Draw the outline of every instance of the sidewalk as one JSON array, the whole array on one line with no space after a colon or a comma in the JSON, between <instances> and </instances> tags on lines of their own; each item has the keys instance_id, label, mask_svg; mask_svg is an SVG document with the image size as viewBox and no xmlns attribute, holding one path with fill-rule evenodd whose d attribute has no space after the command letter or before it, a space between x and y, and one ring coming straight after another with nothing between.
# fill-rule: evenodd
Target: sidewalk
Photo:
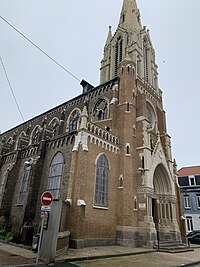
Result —
<instances>
[{"instance_id":1,"label":"sidewalk","mask_svg":"<svg viewBox=\"0 0 200 267\"><path fill-rule=\"evenodd\" d=\"M92 247L80 249L70 249L60 255L56 256L56 262L77 262L81 263L81 266L94 266L92 265L88 265L88 260L96 262L103 261L107 267L106 262L108 257L110 262L109 267L112 266L111 264L112 258L114 262L115 262L113 266L121 266L123 265L118 265L122 259L136 262L135 261L140 258L144 262L144 266L150 266L149 260L153 258L157 263L161 262L165 258L170 260L170 265L154 265L157 266L195 266L193 265L184 265L187 264L192 264L195 262L199 262L200 267L200 245L191 245L195 248L193 252L179 253L175 254L163 253L157 253L155 250L142 248L120 247L121 246L99 247ZM23 247L16 246L12 244L0 243L0 266L25 266L30 265L35 263L36 253ZM133 265L136 266L143 266L141 265Z\"/></svg>"},{"instance_id":2,"label":"sidewalk","mask_svg":"<svg viewBox=\"0 0 200 267\"><path fill-rule=\"evenodd\" d=\"M96 259L113 257L117 257L133 255L139 254L152 253L156 251L154 249L138 248L125 247L117 246L103 246L101 247L91 247L80 249L70 249L65 253L59 254L56 258L57 261L75 261L91 259Z\"/></svg>"},{"instance_id":3,"label":"sidewalk","mask_svg":"<svg viewBox=\"0 0 200 267\"><path fill-rule=\"evenodd\" d=\"M135 248L115 246L107 246L105 247L92 247L80 249L70 249L63 253L56 256L56 261L62 262L65 261L77 261L82 260L112 257L116 257L132 255L138 254L145 253L155 252L155 250L142 248ZM0 266L9 266L14 265L12 266L32 264L35 263L36 253L33 252L25 247L13 244L3 243L0 242ZM3 256L3 263L2 260L2 254ZM15 257L12 256L15 255Z\"/></svg>"},{"instance_id":4,"label":"sidewalk","mask_svg":"<svg viewBox=\"0 0 200 267\"><path fill-rule=\"evenodd\" d=\"M0 266L15 266L20 265L31 264L35 262L35 257L37 255L30 250L26 249L23 247L21 247L5 243L0 242Z\"/></svg>"}]
</instances>

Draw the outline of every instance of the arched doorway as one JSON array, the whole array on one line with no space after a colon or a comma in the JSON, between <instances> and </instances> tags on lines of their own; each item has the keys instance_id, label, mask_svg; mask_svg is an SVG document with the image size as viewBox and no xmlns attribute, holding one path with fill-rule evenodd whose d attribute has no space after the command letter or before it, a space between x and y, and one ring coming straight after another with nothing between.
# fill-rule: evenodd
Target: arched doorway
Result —
<instances>
[{"instance_id":1,"label":"arched doorway","mask_svg":"<svg viewBox=\"0 0 200 267\"><path fill-rule=\"evenodd\" d=\"M176 218L175 201L176 203L175 196L176 195L173 195L172 185L173 187L172 181L164 165L160 164L156 167L153 178L153 186L154 190L152 198L152 214L153 220L155 224L155 228L160 231L160 239L163 241L172 240L176 240L177 231L175 231Z\"/></svg>"}]
</instances>

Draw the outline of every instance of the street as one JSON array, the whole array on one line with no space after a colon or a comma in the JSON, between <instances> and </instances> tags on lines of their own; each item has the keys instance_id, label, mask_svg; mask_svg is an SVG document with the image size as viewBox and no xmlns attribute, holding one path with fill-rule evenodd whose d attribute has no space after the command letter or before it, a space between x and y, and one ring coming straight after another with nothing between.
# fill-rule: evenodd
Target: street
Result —
<instances>
[{"instance_id":1,"label":"street","mask_svg":"<svg viewBox=\"0 0 200 267\"><path fill-rule=\"evenodd\" d=\"M92 260L80 261L74 262L80 267L148 267L160 267L160 266L164 267L168 267L183 266L186 264L191 263L191 260L194 254L194 252L181 253L172 254L159 252L157 253L141 254L130 256L101 259ZM200 267L200 253L198 258L199 262L199 263L189 266L196 266ZM195 258L193 262L198 261Z\"/></svg>"},{"instance_id":2,"label":"street","mask_svg":"<svg viewBox=\"0 0 200 267\"><path fill-rule=\"evenodd\" d=\"M71 264L73 263L64 262L58 263L60 262L56 262L53 264L48 264L50 265L46 264L42 264L34 265L36 264L32 265L28 265L28 267L37 267L35 266L44 267L51 267L49 266L56 267L80 267L79 265Z\"/></svg>"}]
</instances>

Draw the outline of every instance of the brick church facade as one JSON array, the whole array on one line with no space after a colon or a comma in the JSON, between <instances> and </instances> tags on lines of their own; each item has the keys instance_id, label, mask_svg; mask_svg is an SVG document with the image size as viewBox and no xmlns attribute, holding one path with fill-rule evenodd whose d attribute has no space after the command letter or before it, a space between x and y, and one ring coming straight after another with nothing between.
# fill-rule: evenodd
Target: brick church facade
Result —
<instances>
[{"instance_id":1,"label":"brick church facade","mask_svg":"<svg viewBox=\"0 0 200 267\"><path fill-rule=\"evenodd\" d=\"M85 81L80 82L83 87L82 94L0 135L0 217L2 222L7 221L13 231L19 233L24 224L34 225L34 233L39 230L41 220L40 216L41 196L46 189L52 193L55 201L61 202L60 226L58 236L58 248L65 246L69 238L71 247L79 248L88 246L99 245L145 246L152 247L157 240L156 231L159 227L161 241L180 241L180 233L177 221L176 206L176 175L171 153L170 137L167 132L165 114L162 101L162 92L158 85L158 74L155 59L155 53L148 30L141 24L139 10L135 0L124 0L117 30L113 36L110 26L104 50L100 71L100 85L94 87Z\"/></svg>"}]
</instances>

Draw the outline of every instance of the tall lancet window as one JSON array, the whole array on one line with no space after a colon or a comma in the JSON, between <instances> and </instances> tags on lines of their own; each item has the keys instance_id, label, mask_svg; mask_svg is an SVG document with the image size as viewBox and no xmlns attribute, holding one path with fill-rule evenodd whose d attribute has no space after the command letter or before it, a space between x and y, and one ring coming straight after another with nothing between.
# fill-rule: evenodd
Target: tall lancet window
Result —
<instances>
[{"instance_id":1,"label":"tall lancet window","mask_svg":"<svg viewBox=\"0 0 200 267\"><path fill-rule=\"evenodd\" d=\"M2 177L0 177L0 207L1 205L1 201L3 197L4 192L7 179L9 172L9 168L4 171L6 172L4 172Z\"/></svg>"},{"instance_id":2,"label":"tall lancet window","mask_svg":"<svg viewBox=\"0 0 200 267\"><path fill-rule=\"evenodd\" d=\"M96 164L96 172L95 191L94 202L94 206L103 207L108 207L108 185L109 169L109 165L107 157L103 154L99 156L99 157Z\"/></svg>"},{"instance_id":3,"label":"tall lancet window","mask_svg":"<svg viewBox=\"0 0 200 267\"><path fill-rule=\"evenodd\" d=\"M118 66L121 61L122 61L123 53L123 41L121 37L118 37L115 47L115 67L114 76L117 76L118 72Z\"/></svg>"},{"instance_id":4,"label":"tall lancet window","mask_svg":"<svg viewBox=\"0 0 200 267\"><path fill-rule=\"evenodd\" d=\"M61 152L58 152L54 157L51 163L50 167L50 171L48 179L48 185L47 190L51 192L53 196L54 199L58 199L59 197L61 180L62 176L62 172L64 161L64 160L63 156Z\"/></svg>"},{"instance_id":5,"label":"tall lancet window","mask_svg":"<svg viewBox=\"0 0 200 267\"><path fill-rule=\"evenodd\" d=\"M144 77L147 82L149 81L149 76L148 67L149 69L148 62L148 49L147 42L146 38L144 38L143 45L143 49L144 65Z\"/></svg>"},{"instance_id":6,"label":"tall lancet window","mask_svg":"<svg viewBox=\"0 0 200 267\"><path fill-rule=\"evenodd\" d=\"M25 202L28 190L30 174L32 166L33 161L34 160L30 159L26 161L25 161L24 165L24 169L23 176L20 188L18 200L18 204L23 205Z\"/></svg>"}]
</instances>

